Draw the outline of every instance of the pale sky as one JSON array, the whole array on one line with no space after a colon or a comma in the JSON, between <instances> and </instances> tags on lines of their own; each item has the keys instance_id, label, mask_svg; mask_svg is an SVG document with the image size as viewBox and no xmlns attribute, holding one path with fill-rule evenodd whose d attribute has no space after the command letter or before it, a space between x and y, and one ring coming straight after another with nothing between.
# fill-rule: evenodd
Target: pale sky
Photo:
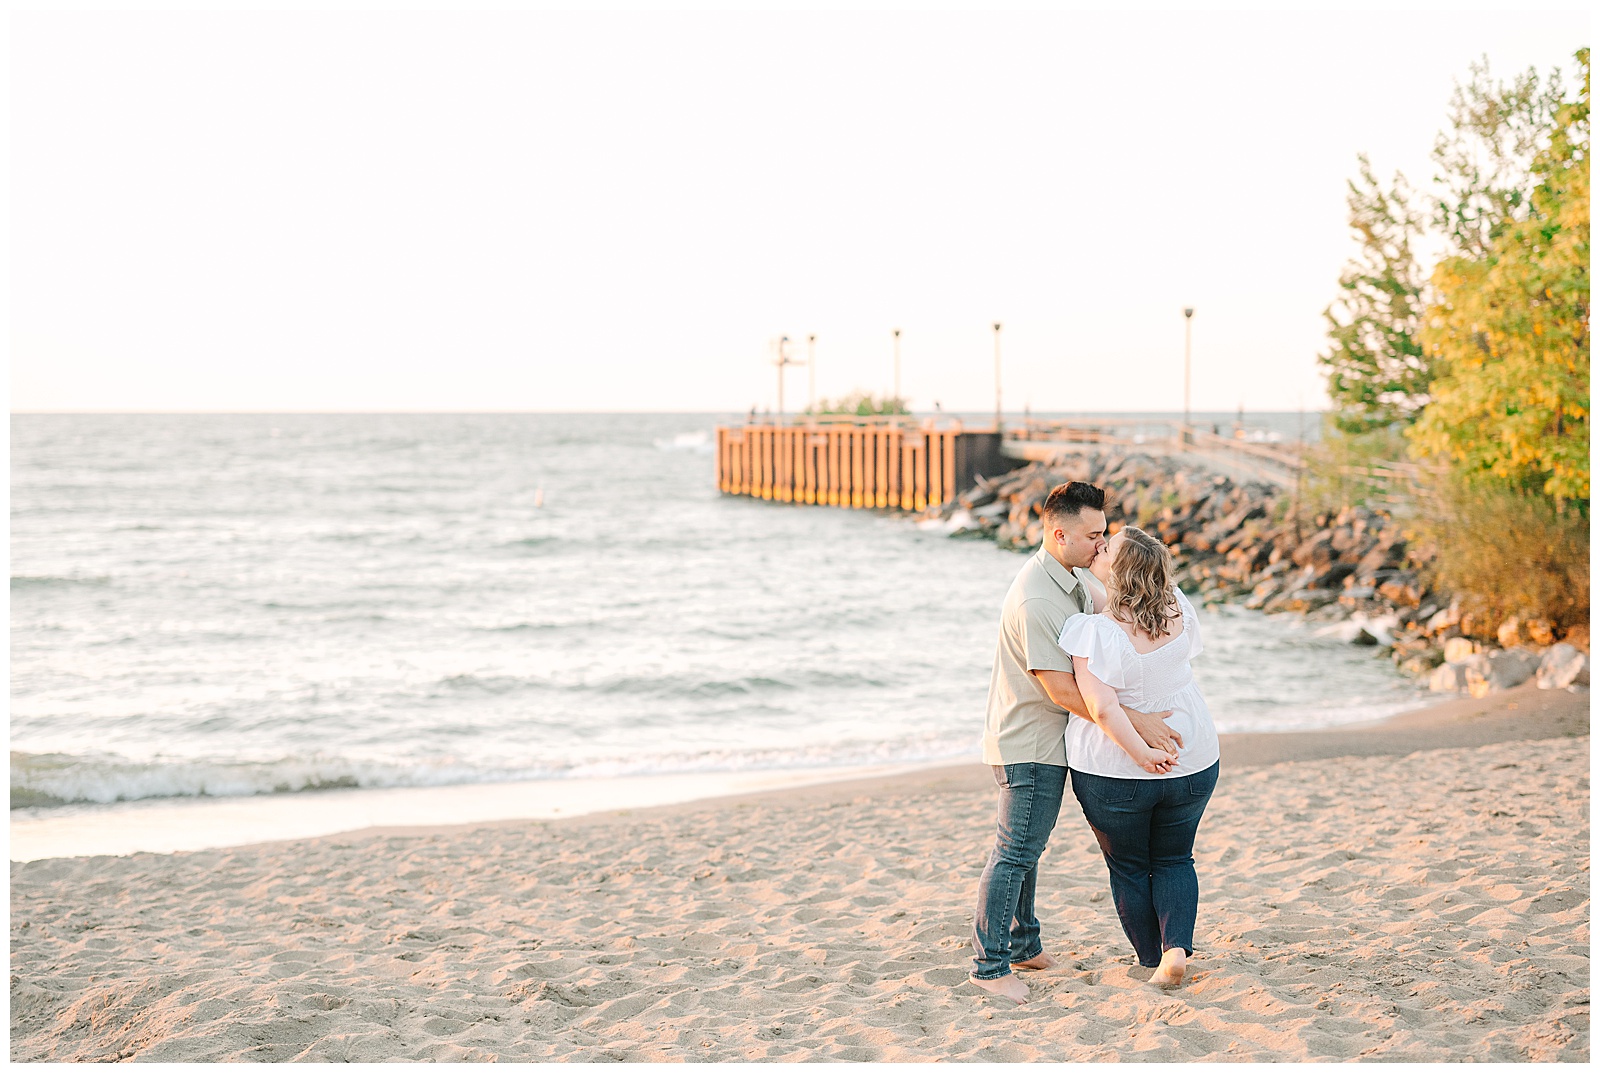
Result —
<instances>
[{"instance_id":1,"label":"pale sky","mask_svg":"<svg viewBox=\"0 0 1600 1073\"><path fill-rule=\"evenodd\" d=\"M992 322L1001 321L1007 410L1170 410L1182 407L1183 305L1194 304L1194 409L1319 409L1323 311L1351 248L1343 193L1359 152L1427 187L1430 149L1455 81L1484 53L1498 75L1562 64L1590 40L1586 13L1360 13L389 13L13 13L11 25L11 407L15 410L737 410L776 402L768 340L817 334L817 394L891 387L891 329L902 329L903 390L916 409L993 409ZM806 370L788 373L788 408L806 401Z\"/></svg>"}]
</instances>

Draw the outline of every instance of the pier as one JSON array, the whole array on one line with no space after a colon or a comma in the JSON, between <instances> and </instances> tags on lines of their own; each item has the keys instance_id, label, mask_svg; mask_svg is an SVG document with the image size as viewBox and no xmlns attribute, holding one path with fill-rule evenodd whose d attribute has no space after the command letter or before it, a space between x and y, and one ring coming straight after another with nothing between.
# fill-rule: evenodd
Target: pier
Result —
<instances>
[{"instance_id":1,"label":"pier","mask_svg":"<svg viewBox=\"0 0 1600 1073\"><path fill-rule=\"evenodd\" d=\"M1292 488L1303 471L1302 444L1246 438L1249 431L1240 427L1232 437L1205 427L1168 419L1118 418L1074 418L1054 420L1026 420L1007 428L1002 449L1007 456L1020 462L1051 462L1075 453L1105 451L1181 457L1182 461L1213 471L1240 483L1253 481Z\"/></svg>"},{"instance_id":2,"label":"pier","mask_svg":"<svg viewBox=\"0 0 1600 1073\"><path fill-rule=\"evenodd\" d=\"M716 483L721 492L776 501L845 507L920 511L955 499L981 476L995 476L1022 464L1002 451L1001 434L993 428L972 428L955 419L831 416L797 419L792 423L756 423L716 429Z\"/></svg>"},{"instance_id":3,"label":"pier","mask_svg":"<svg viewBox=\"0 0 1600 1073\"><path fill-rule=\"evenodd\" d=\"M1025 420L1003 428L966 426L961 419L828 415L721 427L716 430L716 484L721 492L782 502L917 511L954 500L981 477L994 477L1033 460L1048 462L1089 450L1176 456L1240 482L1256 481L1291 488L1302 470L1297 444L1256 442L1162 419L1077 418L1062 420Z\"/></svg>"}]
</instances>

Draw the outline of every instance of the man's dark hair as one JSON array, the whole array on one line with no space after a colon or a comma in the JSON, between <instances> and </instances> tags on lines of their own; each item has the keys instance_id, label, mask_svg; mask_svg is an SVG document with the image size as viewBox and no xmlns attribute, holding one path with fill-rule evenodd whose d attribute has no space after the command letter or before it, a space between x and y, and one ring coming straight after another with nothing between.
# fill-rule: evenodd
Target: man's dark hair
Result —
<instances>
[{"instance_id":1,"label":"man's dark hair","mask_svg":"<svg viewBox=\"0 0 1600 1073\"><path fill-rule=\"evenodd\" d=\"M1050 492L1041 508L1041 517L1048 521L1061 522L1076 517L1085 509L1104 510L1106 494L1103 488L1084 482L1074 481L1056 487Z\"/></svg>"}]
</instances>

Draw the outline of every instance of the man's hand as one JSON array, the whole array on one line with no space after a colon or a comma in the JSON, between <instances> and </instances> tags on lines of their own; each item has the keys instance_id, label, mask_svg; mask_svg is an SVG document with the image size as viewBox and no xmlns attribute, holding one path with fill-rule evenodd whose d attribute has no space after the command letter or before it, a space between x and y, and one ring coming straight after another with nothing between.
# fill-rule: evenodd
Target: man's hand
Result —
<instances>
[{"instance_id":1,"label":"man's hand","mask_svg":"<svg viewBox=\"0 0 1600 1073\"><path fill-rule=\"evenodd\" d=\"M1170 710L1153 713L1147 713L1123 706L1135 730L1149 747L1174 755L1183 744L1181 734L1169 728L1164 721L1174 713ZM1077 715L1090 718L1087 705L1082 696L1074 675L1063 672L1042 669L1032 671L1054 703Z\"/></svg>"},{"instance_id":2,"label":"man's hand","mask_svg":"<svg viewBox=\"0 0 1600 1073\"><path fill-rule=\"evenodd\" d=\"M1167 726L1165 720L1173 714L1171 710L1152 713L1146 713L1124 706L1124 710L1132 723L1135 730L1149 747L1175 756L1183 743L1180 733Z\"/></svg>"}]
</instances>

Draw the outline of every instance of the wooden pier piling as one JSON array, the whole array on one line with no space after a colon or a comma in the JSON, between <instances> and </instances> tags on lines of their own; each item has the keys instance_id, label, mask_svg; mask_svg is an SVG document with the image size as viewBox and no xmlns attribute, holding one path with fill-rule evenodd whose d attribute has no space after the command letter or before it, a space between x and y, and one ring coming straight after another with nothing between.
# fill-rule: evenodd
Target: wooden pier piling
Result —
<instances>
[{"instance_id":1,"label":"wooden pier piling","mask_svg":"<svg viewBox=\"0 0 1600 1073\"><path fill-rule=\"evenodd\" d=\"M815 420L786 425L756 424L716 429L716 483L721 492L783 502L916 511L953 500L980 476L996 475L1019 464L1002 454L999 433L988 429L965 429L958 421L940 426L931 421L916 423L907 418L865 418L845 420Z\"/></svg>"}]
</instances>

